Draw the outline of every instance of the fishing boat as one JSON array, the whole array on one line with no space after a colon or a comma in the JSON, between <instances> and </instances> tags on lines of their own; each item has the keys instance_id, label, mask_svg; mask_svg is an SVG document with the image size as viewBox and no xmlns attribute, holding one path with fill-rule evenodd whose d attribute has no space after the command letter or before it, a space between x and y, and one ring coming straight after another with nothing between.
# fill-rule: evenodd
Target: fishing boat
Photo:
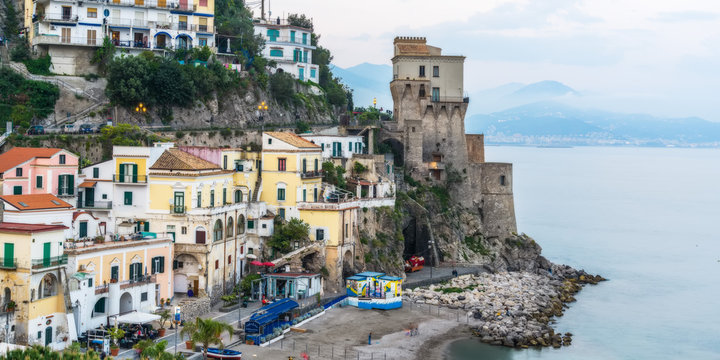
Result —
<instances>
[{"instance_id":1,"label":"fishing boat","mask_svg":"<svg viewBox=\"0 0 720 360\"><path fill-rule=\"evenodd\" d=\"M242 352L227 349L207 348L207 354L208 358L218 359L233 360L240 360L242 356Z\"/></svg>"}]
</instances>

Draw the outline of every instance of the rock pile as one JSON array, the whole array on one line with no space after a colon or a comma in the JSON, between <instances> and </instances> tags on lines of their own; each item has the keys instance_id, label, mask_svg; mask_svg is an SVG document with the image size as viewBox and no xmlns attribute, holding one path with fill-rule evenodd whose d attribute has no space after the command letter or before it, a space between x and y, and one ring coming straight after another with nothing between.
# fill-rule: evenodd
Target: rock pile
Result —
<instances>
[{"instance_id":1,"label":"rock pile","mask_svg":"<svg viewBox=\"0 0 720 360\"><path fill-rule=\"evenodd\" d=\"M562 315L567 302L575 301L574 295L587 283L594 284L605 279L599 276L588 275L583 272L577 277L561 277L556 270L555 275L520 272L486 273L478 275L466 275L455 278L445 284L405 291L405 295L408 300L415 302L464 309L476 319L480 321L479 325L473 328L473 333L487 343L512 347L547 346L559 347L570 345L572 333L559 334L550 326L551 318ZM567 269L568 274L577 275L577 270L573 273Z\"/></svg>"}]
</instances>

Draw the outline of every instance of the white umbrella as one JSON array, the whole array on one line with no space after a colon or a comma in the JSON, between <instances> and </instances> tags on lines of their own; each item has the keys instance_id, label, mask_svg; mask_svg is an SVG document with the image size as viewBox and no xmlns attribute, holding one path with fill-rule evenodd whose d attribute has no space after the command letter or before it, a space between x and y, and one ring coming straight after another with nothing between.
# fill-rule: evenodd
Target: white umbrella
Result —
<instances>
[{"instance_id":1,"label":"white umbrella","mask_svg":"<svg viewBox=\"0 0 720 360\"><path fill-rule=\"evenodd\" d=\"M248 254L247 253L246 258L251 259L257 259L257 256L253 254Z\"/></svg>"}]
</instances>

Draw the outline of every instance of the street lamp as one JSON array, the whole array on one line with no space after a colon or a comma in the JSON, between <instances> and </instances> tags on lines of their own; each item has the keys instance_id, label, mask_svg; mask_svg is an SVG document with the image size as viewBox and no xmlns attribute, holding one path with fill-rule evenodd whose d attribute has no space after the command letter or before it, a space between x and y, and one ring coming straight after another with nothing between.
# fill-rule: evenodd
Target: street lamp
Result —
<instances>
[{"instance_id":1,"label":"street lamp","mask_svg":"<svg viewBox=\"0 0 720 360\"><path fill-rule=\"evenodd\" d=\"M142 103L138 103L140 104L135 108L135 111L139 113L143 113L147 111L147 110L146 106Z\"/></svg>"},{"instance_id":2,"label":"street lamp","mask_svg":"<svg viewBox=\"0 0 720 360\"><path fill-rule=\"evenodd\" d=\"M262 101L258 106L256 113L260 122L261 122L261 128L264 133L264 126L263 115L263 111L267 111L268 110L268 106L265 101Z\"/></svg>"}]
</instances>

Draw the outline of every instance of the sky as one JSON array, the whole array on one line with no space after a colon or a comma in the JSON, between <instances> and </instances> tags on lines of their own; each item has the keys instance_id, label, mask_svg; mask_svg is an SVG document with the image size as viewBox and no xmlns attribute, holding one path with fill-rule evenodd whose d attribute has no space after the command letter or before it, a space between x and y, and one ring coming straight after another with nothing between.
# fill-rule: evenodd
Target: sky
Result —
<instances>
[{"instance_id":1,"label":"sky","mask_svg":"<svg viewBox=\"0 0 720 360\"><path fill-rule=\"evenodd\" d=\"M443 48L444 54L465 54L465 90L471 93L513 82L528 84L544 80L560 81L582 93L584 105L625 112L640 112L673 117L699 116L712 121L720 121L720 106L716 106L720 83L720 1L714 0L471 0L382 0L349 1L345 0L266 0L273 17L284 17L289 13L303 13L312 18L322 46L331 49L334 65L346 68L362 63L389 64L392 56L392 41L395 36L425 36L429 44Z\"/></svg>"}]
</instances>

